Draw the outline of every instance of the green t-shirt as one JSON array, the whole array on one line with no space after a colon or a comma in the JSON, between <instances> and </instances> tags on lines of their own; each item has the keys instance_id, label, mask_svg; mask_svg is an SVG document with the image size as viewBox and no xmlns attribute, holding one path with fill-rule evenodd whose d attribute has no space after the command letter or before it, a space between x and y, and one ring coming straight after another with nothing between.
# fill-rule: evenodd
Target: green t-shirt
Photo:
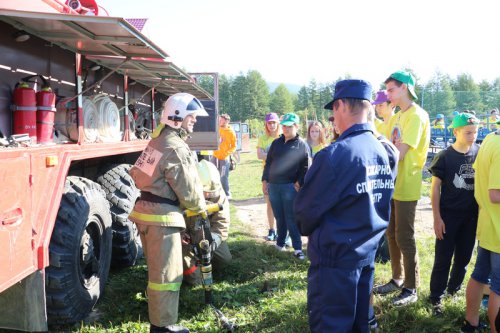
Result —
<instances>
[{"instance_id":1,"label":"green t-shirt","mask_svg":"<svg viewBox=\"0 0 500 333\"><path fill-rule=\"evenodd\" d=\"M484 140L480 148L475 162L473 166L475 170L475 190L474 194L479 206L479 215L477 229L477 237L481 247L493 252L500 253L500 204L491 203L489 195L489 189L495 189L500 190L500 135L491 132Z\"/></svg>"},{"instance_id":2,"label":"green t-shirt","mask_svg":"<svg viewBox=\"0 0 500 333\"><path fill-rule=\"evenodd\" d=\"M430 120L427 112L417 105L414 105L404 112L399 112L394 115L390 121L391 127L389 140L394 143L398 141L406 144L410 147L403 160L398 162L398 171L393 198L400 201L415 201L420 199L422 182L422 170L426 162L430 139Z\"/></svg>"},{"instance_id":3,"label":"green t-shirt","mask_svg":"<svg viewBox=\"0 0 500 333\"><path fill-rule=\"evenodd\" d=\"M266 133L258 138L257 148L261 148L267 154L272 143L276 138L269 136ZM263 161L264 166L265 165L265 161Z\"/></svg>"}]
</instances>

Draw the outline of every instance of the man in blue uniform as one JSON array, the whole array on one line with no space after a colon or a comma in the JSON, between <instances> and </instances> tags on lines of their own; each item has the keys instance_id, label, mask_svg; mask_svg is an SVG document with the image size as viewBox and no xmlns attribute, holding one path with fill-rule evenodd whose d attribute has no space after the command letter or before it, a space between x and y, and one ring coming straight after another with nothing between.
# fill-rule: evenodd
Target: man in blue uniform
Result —
<instances>
[{"instance_id":1,"label":"man in blue uniform","mask_svg":"<svg viewBox=\"0 0 500 333\"><path fill-rule=\"evenodd\" d=\"M318 153L306 176L303 188L299 192L295 202L296 219L302 235L309 236L308 253L311 263L308 274L308 301L309 323L312 332L369 332L368 319L369 300L373 282L374 260L377 245L388 224L390 211L390 200L394 186L394 178L385 149L373 134L372 128L367 122L367 114L371 106L370 102L372 93L371 84L362 80L343 80L336 84L333 100L324 107L333 110L335 125L340 132L340 137L331 145Z\"/></svg>"}]
</instances>

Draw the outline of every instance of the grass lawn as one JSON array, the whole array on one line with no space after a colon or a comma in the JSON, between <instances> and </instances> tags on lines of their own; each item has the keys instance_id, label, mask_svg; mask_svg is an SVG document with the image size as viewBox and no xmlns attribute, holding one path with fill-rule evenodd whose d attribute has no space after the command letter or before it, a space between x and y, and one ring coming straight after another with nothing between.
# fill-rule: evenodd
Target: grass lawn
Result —
<instances>
[{"instance_id":1,"label":"grass lawn","mask_svg":"<svg viewBox=\"0 0 500 333\"><path fill-rule=\"evenodd\" d=\"M231 208L232 224L229 244L234 260L224 271L214 271L215 284L214 288L215 304L223 311L226 316L237 323L239 327L238 332L309 332L306 304L308 261L300 262L288 254L276 252L273 247L256 241L242 222L237 220L234 207ZM402 309L391 307L390 302L391 296L376 298L376 311L380 326L379 332L457 332L463 319L465 304L463 289L454 299L445 299L445 315L438 318L433 316L427 299L429 292L429 282L434 256L434 238L429 235L416 235L420 259L421 286L419 290L419 302ZM91 323L84 323L63 329L64 331L81 332L148 332L147 301L145 297L147 270L145 262L134 267L111 273L105 296L96 309L97 319ZM204 296L202 287L190 288L183 286L180 299L179 323L188 327L193 332L221 332L220 326L214 314L204 304ZM240 200L261 196L260 177L263 168L254 151L241 154L241 162L230 175L230 180L233 199ZM376 264L375 284L390 280L390 263L385 264ZM482 319L486 318L483 310ZM252 140L253 149L256 142Z\"/></svg>"}]
</instances>

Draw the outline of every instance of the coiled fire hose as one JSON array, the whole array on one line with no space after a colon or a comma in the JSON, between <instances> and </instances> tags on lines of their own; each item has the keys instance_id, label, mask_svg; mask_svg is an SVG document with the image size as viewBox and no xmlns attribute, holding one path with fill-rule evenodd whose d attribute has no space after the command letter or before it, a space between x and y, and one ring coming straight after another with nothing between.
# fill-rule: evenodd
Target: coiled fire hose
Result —
<instances>
[{"instance_id":1,"label":"coiled fire hose","mask_svg":"<svg viewBox=\"0 0 500 333\"><path fill-rule=\"evenodd\" d=\"M99 123L99 115L97 109L95 105L89 97L83 97L83 125L85 141L88 142L94 142L98 141L99 137L98 125Z\"/></svg>"},{"instance_id":2,"label":"coiled fire hose","mask_svg":"<svg viewBox=\"0 0 500 333\"><path fill-rule=\"evenodd\" d=\"M120 114L117 105L106 95L100 95L93 96L93 102L95 103L96 107L99 117L98 128L100 140L104 142L115 142L120 141L122 137L122 133L120 130Z\"/></svg>"},{"instance_id":3,"label":"coiled fire hose","mask_svg":"<svg viewBox=\"0 0 500 333\"><path fill-rule=\"evenodd\" d=\"M213 309L223 328L228 332L235 332L236 325L233 323L214 305L212 291L212 283L213 285L211 258L212 258L211 249L212 235L211 237L209 216L223 209L223 205L216 203L207 205L207 210L203 212L195 212L188 210L184 210L184 217L199 217L201 223L202 239L198 244L192 244L195 255L200 264L200 268L202 276L202 282L205 292L205 303Z\"/></svg>"}]
</instances>

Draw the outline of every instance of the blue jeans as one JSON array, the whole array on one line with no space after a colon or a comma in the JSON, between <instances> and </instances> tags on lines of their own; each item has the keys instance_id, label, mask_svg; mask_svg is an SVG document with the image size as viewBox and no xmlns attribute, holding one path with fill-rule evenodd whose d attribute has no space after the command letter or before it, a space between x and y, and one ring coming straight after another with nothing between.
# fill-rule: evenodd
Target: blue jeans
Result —
<instances>
[{"instance_id":1,"label":"blue jeans","mask_svg":"<svg viewBox=\"0 0 500 333\"><path fill-rule=\"evenodd\" d=\"M228 158L224 160L220 160L215 157L212 157L211 162L215 165L216 165L219 171L221 179L221 184L227 197L230 197L231 195L229 187L229 156Z\"/></svg>"},{"instance_id":2,"label":"blue jeans","mask_svg":"<svg viewBox=\"0 0 500 333\"><path fill-rule=\"evenodd\" d=\"M277 227L277 245L283 247L285 244L286 235L288 230L292 243L295 250L302 250L302 245L301 236L295 221L295 216L293 211L294 201L297 194L293 183L279 184L275 184L269 183L268 186L269 198L276 221Z\"/></svg>"}]
</instances>

